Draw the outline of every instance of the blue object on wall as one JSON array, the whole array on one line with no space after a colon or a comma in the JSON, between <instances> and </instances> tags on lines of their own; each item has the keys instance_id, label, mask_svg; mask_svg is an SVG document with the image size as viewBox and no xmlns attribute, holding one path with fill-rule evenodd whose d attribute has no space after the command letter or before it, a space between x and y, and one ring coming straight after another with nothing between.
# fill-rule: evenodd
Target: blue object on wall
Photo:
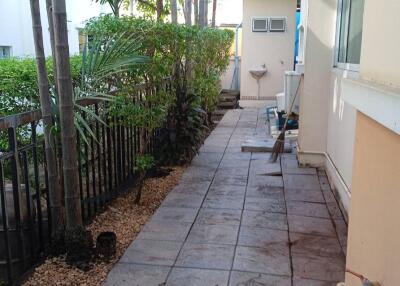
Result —
<instances>
[{"instance_id":1,"label":"blue object on wall","mask_svg":"<svg viewBox=\"0 0 400 286\"><path fill-rule=\"evenodd\" d=\"M300 33L299 26L301 18L301 15L300 10L297 10L296 13L296 25L295 42L295 61L294 65L295 64L297 63L298 49L299 39Z\"/></svg>"}]
</instances>

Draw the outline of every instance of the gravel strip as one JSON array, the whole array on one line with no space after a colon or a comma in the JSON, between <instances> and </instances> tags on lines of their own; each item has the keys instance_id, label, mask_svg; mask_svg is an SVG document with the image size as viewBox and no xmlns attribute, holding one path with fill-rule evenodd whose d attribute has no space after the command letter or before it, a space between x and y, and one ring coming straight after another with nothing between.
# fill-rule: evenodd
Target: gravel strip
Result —
<instances>
[{"instance_id":1,"label":"gravel strip","mask_svg":"<svg viewBox=\"0 0 400 286\"><path fill-rule=\"evenodd\" d=\"M91 224L86 227L91 231L94 238L100 233L104 231L112 231L116 233L117 237L117 253L114 259L107 263L103 262L93 263L91 269L86 272L66 264L63 257L49 258L42 264L35 269L22 285L30 286L37 285L79 285L83 286L96 285L101 285L105 280L113 265L117 262L131 242L132 242L141 230L144 225L150 218L160 205L166 196L178 183L185 168L183 167L171 167L172 171L168 176L161 178L152 178L146 179L140 206L133 204L135 193L134 191L115 199L101 214L97 215Z\"/></svg>"}]
</instances>

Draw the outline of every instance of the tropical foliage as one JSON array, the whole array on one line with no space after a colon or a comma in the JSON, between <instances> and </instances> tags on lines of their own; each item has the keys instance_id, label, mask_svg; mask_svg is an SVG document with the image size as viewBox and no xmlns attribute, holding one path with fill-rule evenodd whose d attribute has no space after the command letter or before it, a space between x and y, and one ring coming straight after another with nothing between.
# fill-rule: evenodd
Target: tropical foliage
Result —
<instances>
[{"instance_id":1,"label":"tropical foliage","mask_svg":"<svg viewBox=\"0 0 400 286\"><path fill-rule=\"evenodd\" d=\"M219 83L220 76L229 63L229 50L234 37L231 31L163 23L140 18L126 17L117 18L109 15L91 19L86 26L86 33L92 37L118 37L123 33L127 33L141 39L142 45L138 53L151 57L151 62L134 70L123 79L115 82L122 97L118 101L116 109L122 117L127 118L125 121L145 129L149 132L162 127L158 160L170 162L184 162L190 159L197 151L209 127L209 115L216 105L220 88ZM127 95L132 95L131 84L145 82L155 87L160 86L164 79L172 75L172 88L169 95L159 91L143 102L127 100Z\"/></svg>"}]
</instances>

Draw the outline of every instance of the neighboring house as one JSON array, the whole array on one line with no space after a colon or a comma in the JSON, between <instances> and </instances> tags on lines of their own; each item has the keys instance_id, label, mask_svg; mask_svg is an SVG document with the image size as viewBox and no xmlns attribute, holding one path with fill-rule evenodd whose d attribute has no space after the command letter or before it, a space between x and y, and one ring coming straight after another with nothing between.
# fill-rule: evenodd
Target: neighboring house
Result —
<instances>
[{"instance_id":1,"label":"neighboring house","mask_svg":"<svg viewBox=\"0 0 400 286\"><path fill-rule=\"evenodd\" d=\"M220 29L225 29L232 30L235 34L235 39L232 45L230 53L230 61L229 65L224 73L221 77L221 85L222 89L236 89L240 90L240 79L241 61L242 35L242 31L241 24L222 24L217 27ZM236 58L237 55L237 60Z\"/></svg>"},{"instance_id":2,"label":"neighboring house","mask_svg":"<svg viewBox=\"0 0 400 286\"><path fill-rule=\"evenodd\" d=\"M302 0L302 17L300 27L299 52L297 70L303 73L300 91L300 125L298 143L298 157L301 164L324 167L345 213L349 221L349 231L347 253L347 267L385 285L399 285L400 248L398 244L400 237L400 146L400 54L398 50L400 43L400 18L398 14L400 4L399 0L372 1L356 0ZM360 282L358 278L346 275L346 286L359 286ZM269 8L270 1L265 1L264 7ZM286 43L282 43L282 49L286 49ZM275 58L280 59L279 52Z\"/></svg>"},{"instance_id":3,"label":"neighboring house","mask_svg":"<svg viewBox=\"0 0 400 286\"><path fill-rule=\"evenodd\" d=\"M11 0L13 1L0 0L0 58L8 57L12 56L17 57L34 56L34 51L30 6L30 1L24 0ZM102 13L110 13L111 11L107 5L102 5L95 3L91 0L66 0L68 22L69 42L70 54L78 54L85 42L86 38L80 35L80 31L84 26L84 22L92 17L100 15ZM45 53L47 57L51 54L51 50L48 29L48 25L45 0L40 0L41 13L44 41Z\"/></svg>"},{"instance_id":4,"label":"neighboring house","mask_svg":"<svg viewBox=\"0 0 400 286\"><path fill-rule=\"evenodd\" d=\"M268 99L275 98L275 95L283 91L285 71L293 71L294 63L297 1L293 0L243 0L243 35L241 65L241 99ZM251 71L266 69L266 74L259 79L259 83L251 74Z\"/></svg>"}]
</instances>

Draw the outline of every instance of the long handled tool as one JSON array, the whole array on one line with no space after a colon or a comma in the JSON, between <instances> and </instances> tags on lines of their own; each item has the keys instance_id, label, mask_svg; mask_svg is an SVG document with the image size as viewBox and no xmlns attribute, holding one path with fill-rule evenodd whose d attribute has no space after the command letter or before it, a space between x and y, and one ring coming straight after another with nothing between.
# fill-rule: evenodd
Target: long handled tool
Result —
<instances>
[{"instance_id":1,"label":"long handled tool","mask_svg":"<svg viewBox=\"0 0 400 286\"><path fill-rule=\"evenodd\" d=\"M289 118L292 112L296 98L298 94L299 89L301 82L301 77L300 79L294 96L292 99L289 110L288 110L284 125L281 131L281 132L277 138L275 143L272 149L272 152L270 157L270 161L272 162L276 162L280 154L282 154L284 151L285 139L285 135Z\"/></svg>"}]
</instances>

